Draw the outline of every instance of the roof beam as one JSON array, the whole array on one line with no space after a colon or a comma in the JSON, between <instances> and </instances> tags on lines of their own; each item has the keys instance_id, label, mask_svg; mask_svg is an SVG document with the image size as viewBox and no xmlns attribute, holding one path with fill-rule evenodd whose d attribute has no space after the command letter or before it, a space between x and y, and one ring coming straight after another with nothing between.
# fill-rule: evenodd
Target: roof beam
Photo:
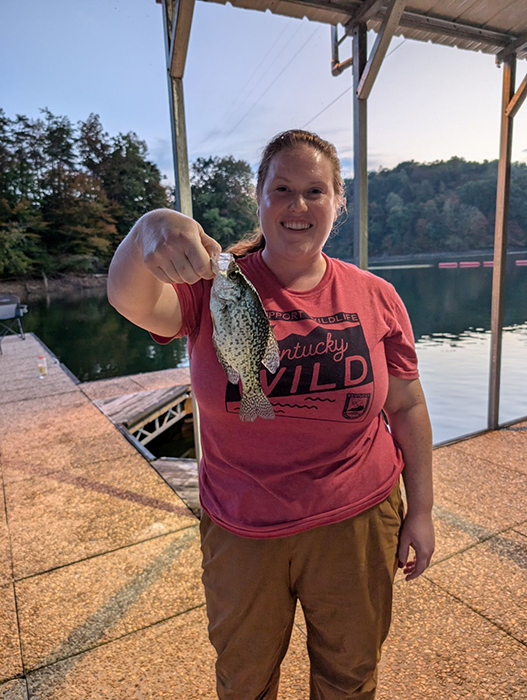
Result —
<instances>
[{"instance_id":1,"label":"roof beam","mask_svg":"<svg viewBox=\"0 0 527 700\"><path fill-rule=\"evenodd\" d=\"M409 10L403 10L400 21L400 27L416 28L446 36L463 39L470 39L494 46L502 46L505 50L511 43L511 39L517 40L507 33L478 26L449 20ZM329 0L284 0L284 2L297 5L330 10L337 12L345 12L351 16L347 23L343 23L347 34L351 35L356 18L362 11L366 13L367 9L365 5L354 0L346 6L343 2L333 2ZM381 7L374 15L368 12L366 21L375 20L382 20L386 10ZM373 0L365 0L372 3L371 8L373 9Z\"/></svg>"},{"instance_id":2,"label":"roof beam","mask_svg":"<svg viewBox=\"0 0 527 700\"><path fill-rule=\"evenodd\" d=\"M494 48L499 47L506 49L518 38L505 32L462 22L449 20L437 16L406 10L401 14L400 27L403 31L405 27L417 29L434 33L438 36L445 36L460 39L471 40L486 44ZM346 27L346 34L351 35L353 31L352 25L359 12L367 11L366 2L373 10L374 0L282 0L283 4L291 4L297 6L332 11L335 15L342 14L341 24ZM367 21L381 21L386 11L382 8L372 15L368 14ZM515 50L521 50L518 45Z\"/></svg>"},{"instance_id":3,"label":"roof beam","mask_svg":"<svg viewBox=\"0 0 527 700\"><path fill-rule=\"evenodd\" d=\"M505 46L510 42L511 36L501 32L475 26L447 20L414 12L404 11L400 23L401 27L417 28L429 31L435 31L439 34L465 39L472 39L476 41L487 43L494 46L499 45Z\"/></svg>"},{"instance_id":4,"label":"roof beam","mask_svg":"<svg viewBox=\"0 0 527 700\"><path fill-rule=\"evenodd\" d=\"M353 14L351 20L345 25L346 33L351 33L354 28L360 24L366 22L377 14L382 8L386 0L365 0L364 4Z\"/></svg>"},{"instance_id":5,"label":"roof beam","mask_svg":"<svg viewBox=\"0 0 527 700\"><path fill-rule=\"evenodd\" d=\"M522 50L527 44L527 35L524 35L513 41L509 44L501 51L496 55L496 61L498 64L501 63L510 56L518 51Z\"/></svg>"},{"instance_id":6,"label":"roof beam","mask_svg":"<svg viewBox=\"0 0 527 700\"><path fill-rule=\"evenodd\" d=\"M505 116L513 120L527 96L527 74L515 93L514 94L505 110Z\"/></svg>"},{"instance_id":7,"label":"roof beam","mask_svg":"<svg viewBox=\"0 0 527 700\"><path fill-rule=\"evenodd\" d=\"M357 90L357 95L359 99L364 100L368 98L376 78L378 74L394 33L399 25L400 19L404 9L406 0L390 0L373 48L367 63L362 74Z\"/></svg>"}]
</instances>

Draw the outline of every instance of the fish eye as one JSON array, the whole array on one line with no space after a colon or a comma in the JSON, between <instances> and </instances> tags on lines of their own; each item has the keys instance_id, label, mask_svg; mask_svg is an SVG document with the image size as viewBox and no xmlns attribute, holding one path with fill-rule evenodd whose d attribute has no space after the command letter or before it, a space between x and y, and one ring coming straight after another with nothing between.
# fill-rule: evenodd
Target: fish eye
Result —
<instances>
[{"instance_id":1,"label":"fish eye","mask_svg":"<svg viewBox=\"0 0 527 700\"><path fill-rule=\"evenodd\" d=\"M238 277L237 276L236 270L233 269L227 273L227 276L230 278L228 279L234 280Z\"/></svg>"}]
</instances>

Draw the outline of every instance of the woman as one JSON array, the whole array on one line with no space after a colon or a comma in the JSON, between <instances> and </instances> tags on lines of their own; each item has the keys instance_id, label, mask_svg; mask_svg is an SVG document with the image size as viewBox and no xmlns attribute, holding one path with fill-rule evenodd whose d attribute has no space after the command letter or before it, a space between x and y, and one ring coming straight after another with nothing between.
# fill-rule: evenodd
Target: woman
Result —
<instances>
[{"instance_id":1,"label":"woman","mask_svg":"<svg viewBox=\"0 0 527 700\"><path fill-rule=\"evenodd\" d=\"M273 405L276 419L242 423L236 412L240 399L239 388L229 383L213 349L209 304L212 273L210 258L221 250L196 221L170 210L153 211L140 219L118 249L110 269L108 288L110 302L127 318L149 331L160 343L187 334L192 361L192 386L200 406L203 455L200 471L202 566L211 641L217 652L217 690L220 700L276 699L281 661L287 651L298 598L306 619L310 665L310 700L374 699L378 661L391 621L392 588L398 562L408 581L416 578L428 567L434 548L430 423L418 375L412 332L405 308L391 284L352 265L327 257L322 250L345 199L336 148L312 133L296 130L282 133L266 147L258 173L257 197L261 231L256 238L233 246L241 269L258 290L279 344L281 361L276 375L261 371L262 384ZM409 509L405 517L399 481L402 472ZM417 556L408 560L410 544Z\"/></svg>"}]
</instances>

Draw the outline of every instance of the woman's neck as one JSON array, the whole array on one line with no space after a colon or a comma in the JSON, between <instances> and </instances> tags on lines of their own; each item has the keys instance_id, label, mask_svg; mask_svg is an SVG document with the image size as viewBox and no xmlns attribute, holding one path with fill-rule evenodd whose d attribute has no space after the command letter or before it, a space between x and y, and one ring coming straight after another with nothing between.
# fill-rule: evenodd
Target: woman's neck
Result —
<instances>
[{"instance_id":1,"label":"woman's neck","mask_svg":"<svg viewBox=\"0 0 527 700\"><path fill-rule=\"evenodd\" d=\"M308 260L303 259L299 261L274 257L270 254L268 249L264 248L262 252L262 258L268 268L269 268L284 287L297 291L307 291L317 286L322 279L325 273L327 265L325 258L321 253Z\"/></svg>"}]
</instances>

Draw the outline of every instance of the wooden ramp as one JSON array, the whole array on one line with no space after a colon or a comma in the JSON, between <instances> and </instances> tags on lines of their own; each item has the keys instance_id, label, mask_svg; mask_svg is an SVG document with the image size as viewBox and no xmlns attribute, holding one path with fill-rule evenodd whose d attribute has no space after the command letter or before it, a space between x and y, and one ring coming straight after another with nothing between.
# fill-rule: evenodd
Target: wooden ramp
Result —
<instances>
[{"instance_id":1,"label":"wooden ramp","mask_svg":"<svg viewBox=\"0 0 527 700\"><path fill-rule=\"evenodd\" d=\"M145 445L164 431L191 413L190 385L186 384L139 392L94 400L94 404L114 423L125 427L141 444Z\"/></svg>"}]
</instances>

